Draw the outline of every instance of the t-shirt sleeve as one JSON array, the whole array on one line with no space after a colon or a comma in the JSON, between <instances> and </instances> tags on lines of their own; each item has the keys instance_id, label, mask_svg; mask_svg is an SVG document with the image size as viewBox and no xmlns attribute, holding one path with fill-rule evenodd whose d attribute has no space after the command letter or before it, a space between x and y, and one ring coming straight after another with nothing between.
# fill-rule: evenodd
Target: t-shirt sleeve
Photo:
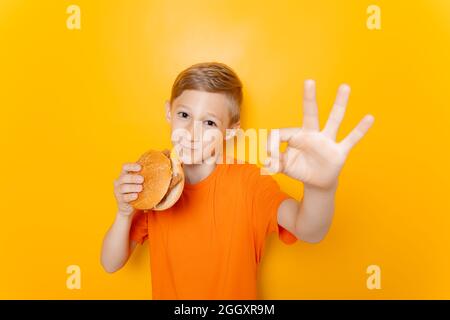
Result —
<instances>
[{"instance_id":1,"label":"t-shirt sleeve","mask_svg":"<svg viewBox=\"0 0 450 320\"><path fill-rule=\"evenodd\" d=\"M279 239L287 244L292 244L296 242L298 238L280 225L278 223L277 212L278 214L278 208L283 201L292 197L281 190L276 180L270 175L261 175L260 168L255 165L253 165L250 170L249 181L249 194L251 203L252 219L257 249L260 256L263 250L265 241L268 235L273 232L277 232Z\"/></svg>"},{"instance_id":2,"label":"t-shirt sleeve","mask_svg":"<svg viewBox=\"0 0 450 320\"><path fill-rule=\"evenodd\" d=\"M130 240L133 240L140 244L144 244L143 243L147 238L148 240L148 213L143 211L137 211L133 217L133 218L130 230Z\"/></svg>"}]
</instances>

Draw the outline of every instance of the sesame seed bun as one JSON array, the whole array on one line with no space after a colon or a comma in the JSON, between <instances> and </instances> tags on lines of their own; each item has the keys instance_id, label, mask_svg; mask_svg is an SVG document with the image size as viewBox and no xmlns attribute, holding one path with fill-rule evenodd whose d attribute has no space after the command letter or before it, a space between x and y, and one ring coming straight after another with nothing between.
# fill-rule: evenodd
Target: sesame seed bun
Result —
<instances>
[{"instance_id":1,"label":"sesame seed bun","mask_svg":"<svg viewBox=\"0 0 450 320\"><path fill-rule=\"evenodd\" d=\"M144 177L143 190L138 194L138 198L129 203L136 209L141 210L164 210L169 208L175 204L181 196L184 186L184 172L181 164L175 152L169 153L168 151L164 153L160 151L153 150L149 150L140 157L137 163L141 164L141 171L138 173Z\"/></svg>"}]
</instances>

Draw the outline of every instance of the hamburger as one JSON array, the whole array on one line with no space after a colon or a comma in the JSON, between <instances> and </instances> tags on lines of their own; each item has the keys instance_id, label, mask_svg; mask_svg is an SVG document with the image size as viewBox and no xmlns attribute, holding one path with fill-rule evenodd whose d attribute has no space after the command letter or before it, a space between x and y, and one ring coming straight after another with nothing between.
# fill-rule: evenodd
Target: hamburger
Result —
<instances>
[{"instance_id":1,"label":"hamburger","mask_svg":"<svg viewBox=\"0 0 450 320\"><path fill-rule=\"evenodd\" d=\"M170 153L168 150L161 151L153 150L149 150L140 157L137 163L141 165L140 175L142 175L144 179L142 191L138 193L138 198L130 202L133 208L140 210L156 210L158 211L167 209L171 207L177 202L181 195L184 187L185 178L182 166L175 152Z\"/></svg>"}]
</instances>

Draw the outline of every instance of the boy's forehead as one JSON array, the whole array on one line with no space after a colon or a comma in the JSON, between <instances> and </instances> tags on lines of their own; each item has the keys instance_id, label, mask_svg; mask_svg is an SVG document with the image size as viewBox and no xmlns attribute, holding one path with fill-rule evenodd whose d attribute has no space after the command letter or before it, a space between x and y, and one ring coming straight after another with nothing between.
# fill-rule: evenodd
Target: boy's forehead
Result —
<instances>
[{"instance_id":1,"label":"boy's forehead","mask_svg":"<svg viewBox=\"0 0 450 320\"><path fill-rule=\"evenodd\" d=\"M219 93L215 93L203 91L193 90L185 90L181 95L174 100L174 107L179 108L183 107L191 110L195 112L203 113L211 115L218 117L224 117L228 114L229 102L228 98L223 94Z\"/></svg>"}]
</instances>

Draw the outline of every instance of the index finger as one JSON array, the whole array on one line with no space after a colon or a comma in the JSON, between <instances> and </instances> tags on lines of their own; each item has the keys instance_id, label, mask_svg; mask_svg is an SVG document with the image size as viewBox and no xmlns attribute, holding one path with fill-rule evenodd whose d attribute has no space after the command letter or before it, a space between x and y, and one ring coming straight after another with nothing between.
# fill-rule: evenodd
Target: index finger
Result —
<instances>
[{"instance_id":1,"label":"index finger","mask_svg":"<svg viewBox=\"0 0 450 320\"><path fill-rule=\"evenodd\" d=\"M141 166L137 163L124 163L122 167L122 173L133 172L137 172L141 170Z\"/></svg>"},{"instance_id":2,"label":"index finger","mask_svg":"<svg viewBox=\"0 0 450 320\"><path fill-rule=\"evenodd\" d=\"M267 138L267 150L269 154L269 155L273 155L277 157L279 153L280 142L289 142L290 139L301 131L301 128L291 127L287 127L285 128L279 128L270 130L269 134Z\"/></svg>"}]
</instances>

